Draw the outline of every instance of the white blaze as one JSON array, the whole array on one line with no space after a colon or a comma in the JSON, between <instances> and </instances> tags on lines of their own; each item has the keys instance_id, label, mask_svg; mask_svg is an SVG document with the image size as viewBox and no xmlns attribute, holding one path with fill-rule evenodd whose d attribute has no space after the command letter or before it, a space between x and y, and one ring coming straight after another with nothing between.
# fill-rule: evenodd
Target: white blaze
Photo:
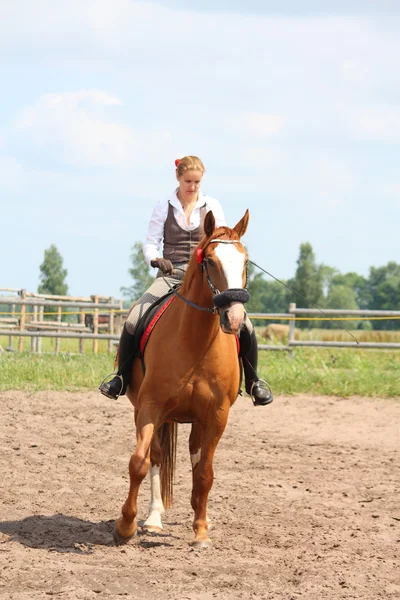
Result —
<instances>
[{"instance_id":1,"label":"white blaze","mask_svg":"<svg viewBox=\"0 0 400 600\"><path fill-rule=\"evenodd\" d=\"M228 289L235 288L243 288L243 283L242 279L245 259L245 254L239 251L235 243L219 243L215 249L215 253L221 263L227 282Z\"/></svg>"}]
</instances>

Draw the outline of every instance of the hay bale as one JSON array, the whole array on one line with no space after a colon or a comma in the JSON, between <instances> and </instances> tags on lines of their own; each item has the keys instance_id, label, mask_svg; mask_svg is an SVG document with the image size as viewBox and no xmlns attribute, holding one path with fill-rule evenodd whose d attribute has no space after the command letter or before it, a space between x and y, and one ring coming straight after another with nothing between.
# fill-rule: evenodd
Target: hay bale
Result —
<instances>
[{"instance_id":1,"label":"hay bale","mask_svg":"<svg viewBox=\"0 0 400 600\"><path fill-rule=\"evenodd\" d=\"M274 343L287 343L288 339L289 331L289 325L276 323L272 323L267 326L261 336ZM299 329L295 328L295 339L299 339Z\"/></svg>"}]
</instances>

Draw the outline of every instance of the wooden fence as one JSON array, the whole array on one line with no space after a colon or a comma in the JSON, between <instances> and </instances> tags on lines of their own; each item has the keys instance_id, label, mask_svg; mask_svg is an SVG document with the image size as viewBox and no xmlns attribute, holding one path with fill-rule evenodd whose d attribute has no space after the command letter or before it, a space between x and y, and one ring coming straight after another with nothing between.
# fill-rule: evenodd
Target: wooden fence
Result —
<instances>
[{"instance_id":1,"label":"wooden fence","mask_svg":"<svg viewBox=\"0 0 400 600\"><path fill-rule=\"evenodd\" d=\"M345 317L357 318L357 317L374 319L375 318L400 319L400 311L359 310L331 309L324 309L322 315L320 310L311 308L297 308L295 303L289 304L289 312L276 314L249 313L249 317L255 319L266 319L287 320L289 323L287 344L277 345L261 344L257 347L261 350L269 350L286 351L291 355L295 347L327 347L365 349L400 349L400 343L377 342L337 341L305 341L295 340L295 336L296 316L304 318L306 316L313 317L318 320L327 317L340 321L341 317Z\"/></svg>"},{"instance_id":2,"label":"wooden fence","mask_svg":"<svg viewBox=\"0 0 400 600\"><path fill-rule=\"evenodd\" d=\"M121 300L97 295L85 297L54 296L30 293L25 290L18 290L10 288L0 288L0 292L11 292L18 295L10 296L0 296L0 305L9 306L6 316L0 315L0 336L9 336L9 350L13 349L13 338L18 338L18 351L24 350L24 338L31 338L31 351L40 353L42 349L41 338L55 338L55 353L60 353L60 339L79 339L79 352L84 353L84 340L93 340L93 352L98 353L98 340L108 340L108 351L113 353L115 344L119 339L126 312L123 308ZM319 347L393 349L400 349L400 343L341 341L305 341L295 340L296 317L305 316L321 319L321 311L314 309L297 308L295 304L290 304L288 313L249 313L250 318L255 320L288 321L288 335L286 344L261 344L257 347L261 350L286 351L291 355L296 347ZM331 309L324 309L323 315L340 321L340 317L365 318L393 318L400 319L400 311L347 310ZM45 319L45 308L51 308L54 313L54 320ZM62 316L66 314L70 318L74 312L76 322L62 320Z\"/></svg>"},{"instance_id":3,"label":"wooden fence","mask_svg":"<svg viewBox=\"0 0 400 600\"><path fill-rule=\"evenodd\" d=\"M8 316L0 315L0 336L9 336L9 346L6 350L13 350L13 338L18 338L18 351L24 351L24 338L31 338L31 351L40 353L42 349L42 338L55 338L55 353L60 353L60 340L68 338L79 339L79 352L84 353L84 340L93 340L93 352L98 353L98 341L103 339L108 340L108 351L113 352L114 342L119 340L124 318L124 312L121 299L115 302L114 298L95 295L88 297L57 296L31 293L23 289L19 290L11 288L0 288L0 292L13 292L14 296L0 296L0 305L9 309L3 312ZM45 308L50 309L52 320L47 318L50 314L45 314ZM68 321L62 320L64 315L68 317ZM105 314L106 319L102 319L102 310Z\"/></svg>"}]
</instances>

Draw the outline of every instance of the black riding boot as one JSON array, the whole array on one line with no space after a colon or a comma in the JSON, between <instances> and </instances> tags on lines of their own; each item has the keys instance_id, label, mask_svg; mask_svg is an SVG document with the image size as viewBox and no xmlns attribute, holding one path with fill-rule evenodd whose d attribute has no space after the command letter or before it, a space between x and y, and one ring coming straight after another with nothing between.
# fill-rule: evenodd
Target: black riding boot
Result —
<instances>
[{"instance_id":1,"label":"black riding boot","mask_svg":"<svg viewBox=\"0 0 400 600\"><path fill-rule=\"evenodd\" d=\"M118 349L118 371L114 378L107 382L104 382L98 387L102 394L112 399L116 399L121 395L125 395L129 383L135 347L135 336L128 333L125 325L124 325L120 338Z\"/></svg>"},{"instance_id":2,"label":"black riding boot","mask_svg":"<svg viewBox=\"0 0 400 600\"><path fill-rule=\"evenodd\" d=\"M257 341L254 329L250 332L245 326L240 333L240 356L242 360L245 378L245 388L247 393L252 397L254 405L265 405L270 404L273 400L272 392L266 382L260 380L257 374L258 352Z\"/></svg>"}]
</instances>

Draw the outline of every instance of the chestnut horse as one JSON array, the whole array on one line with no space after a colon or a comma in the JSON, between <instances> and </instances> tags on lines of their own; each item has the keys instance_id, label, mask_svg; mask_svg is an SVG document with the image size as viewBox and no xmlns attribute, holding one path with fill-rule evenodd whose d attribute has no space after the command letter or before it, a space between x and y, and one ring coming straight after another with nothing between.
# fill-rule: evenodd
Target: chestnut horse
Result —
<instances>
[{"instance_id":1,"label":"chestnut horse","mask_svg":"<svg viewBox=\"0 0 400 600\"><path fill-rule=\"evenodd\" d=\"M128 496L122 508L122 516L115 522L114 533L115 544L124 543L137 533L137 501L139 486L151 467L151 498L148 517L143 526L147 531L158 531L162 529L161 515L172 502L172 482L176 452L177 423L192 423L189 444L192 466L192 489L191 504L194 511L193 527L195 535L191 545L201 548L210 545L211 541L208 536L207 501L213 482L213 459L216 448L226 426L230 409L237 397L240 385L240 368L238 356L237 338L245 316L244 303L250 298L246 289L247 271L247 253L240 240L247 228L249 216L247 212L233 229L226 227L215 228L215 220L211 211L207 213L204 224L205 235L191 258L180 289L152 332L147 344L144 357L145 373L139 360L134 360L131 382L126 394L134 407L137 444L129 463L130 485Z\"/></svg>"}]
</instances>

